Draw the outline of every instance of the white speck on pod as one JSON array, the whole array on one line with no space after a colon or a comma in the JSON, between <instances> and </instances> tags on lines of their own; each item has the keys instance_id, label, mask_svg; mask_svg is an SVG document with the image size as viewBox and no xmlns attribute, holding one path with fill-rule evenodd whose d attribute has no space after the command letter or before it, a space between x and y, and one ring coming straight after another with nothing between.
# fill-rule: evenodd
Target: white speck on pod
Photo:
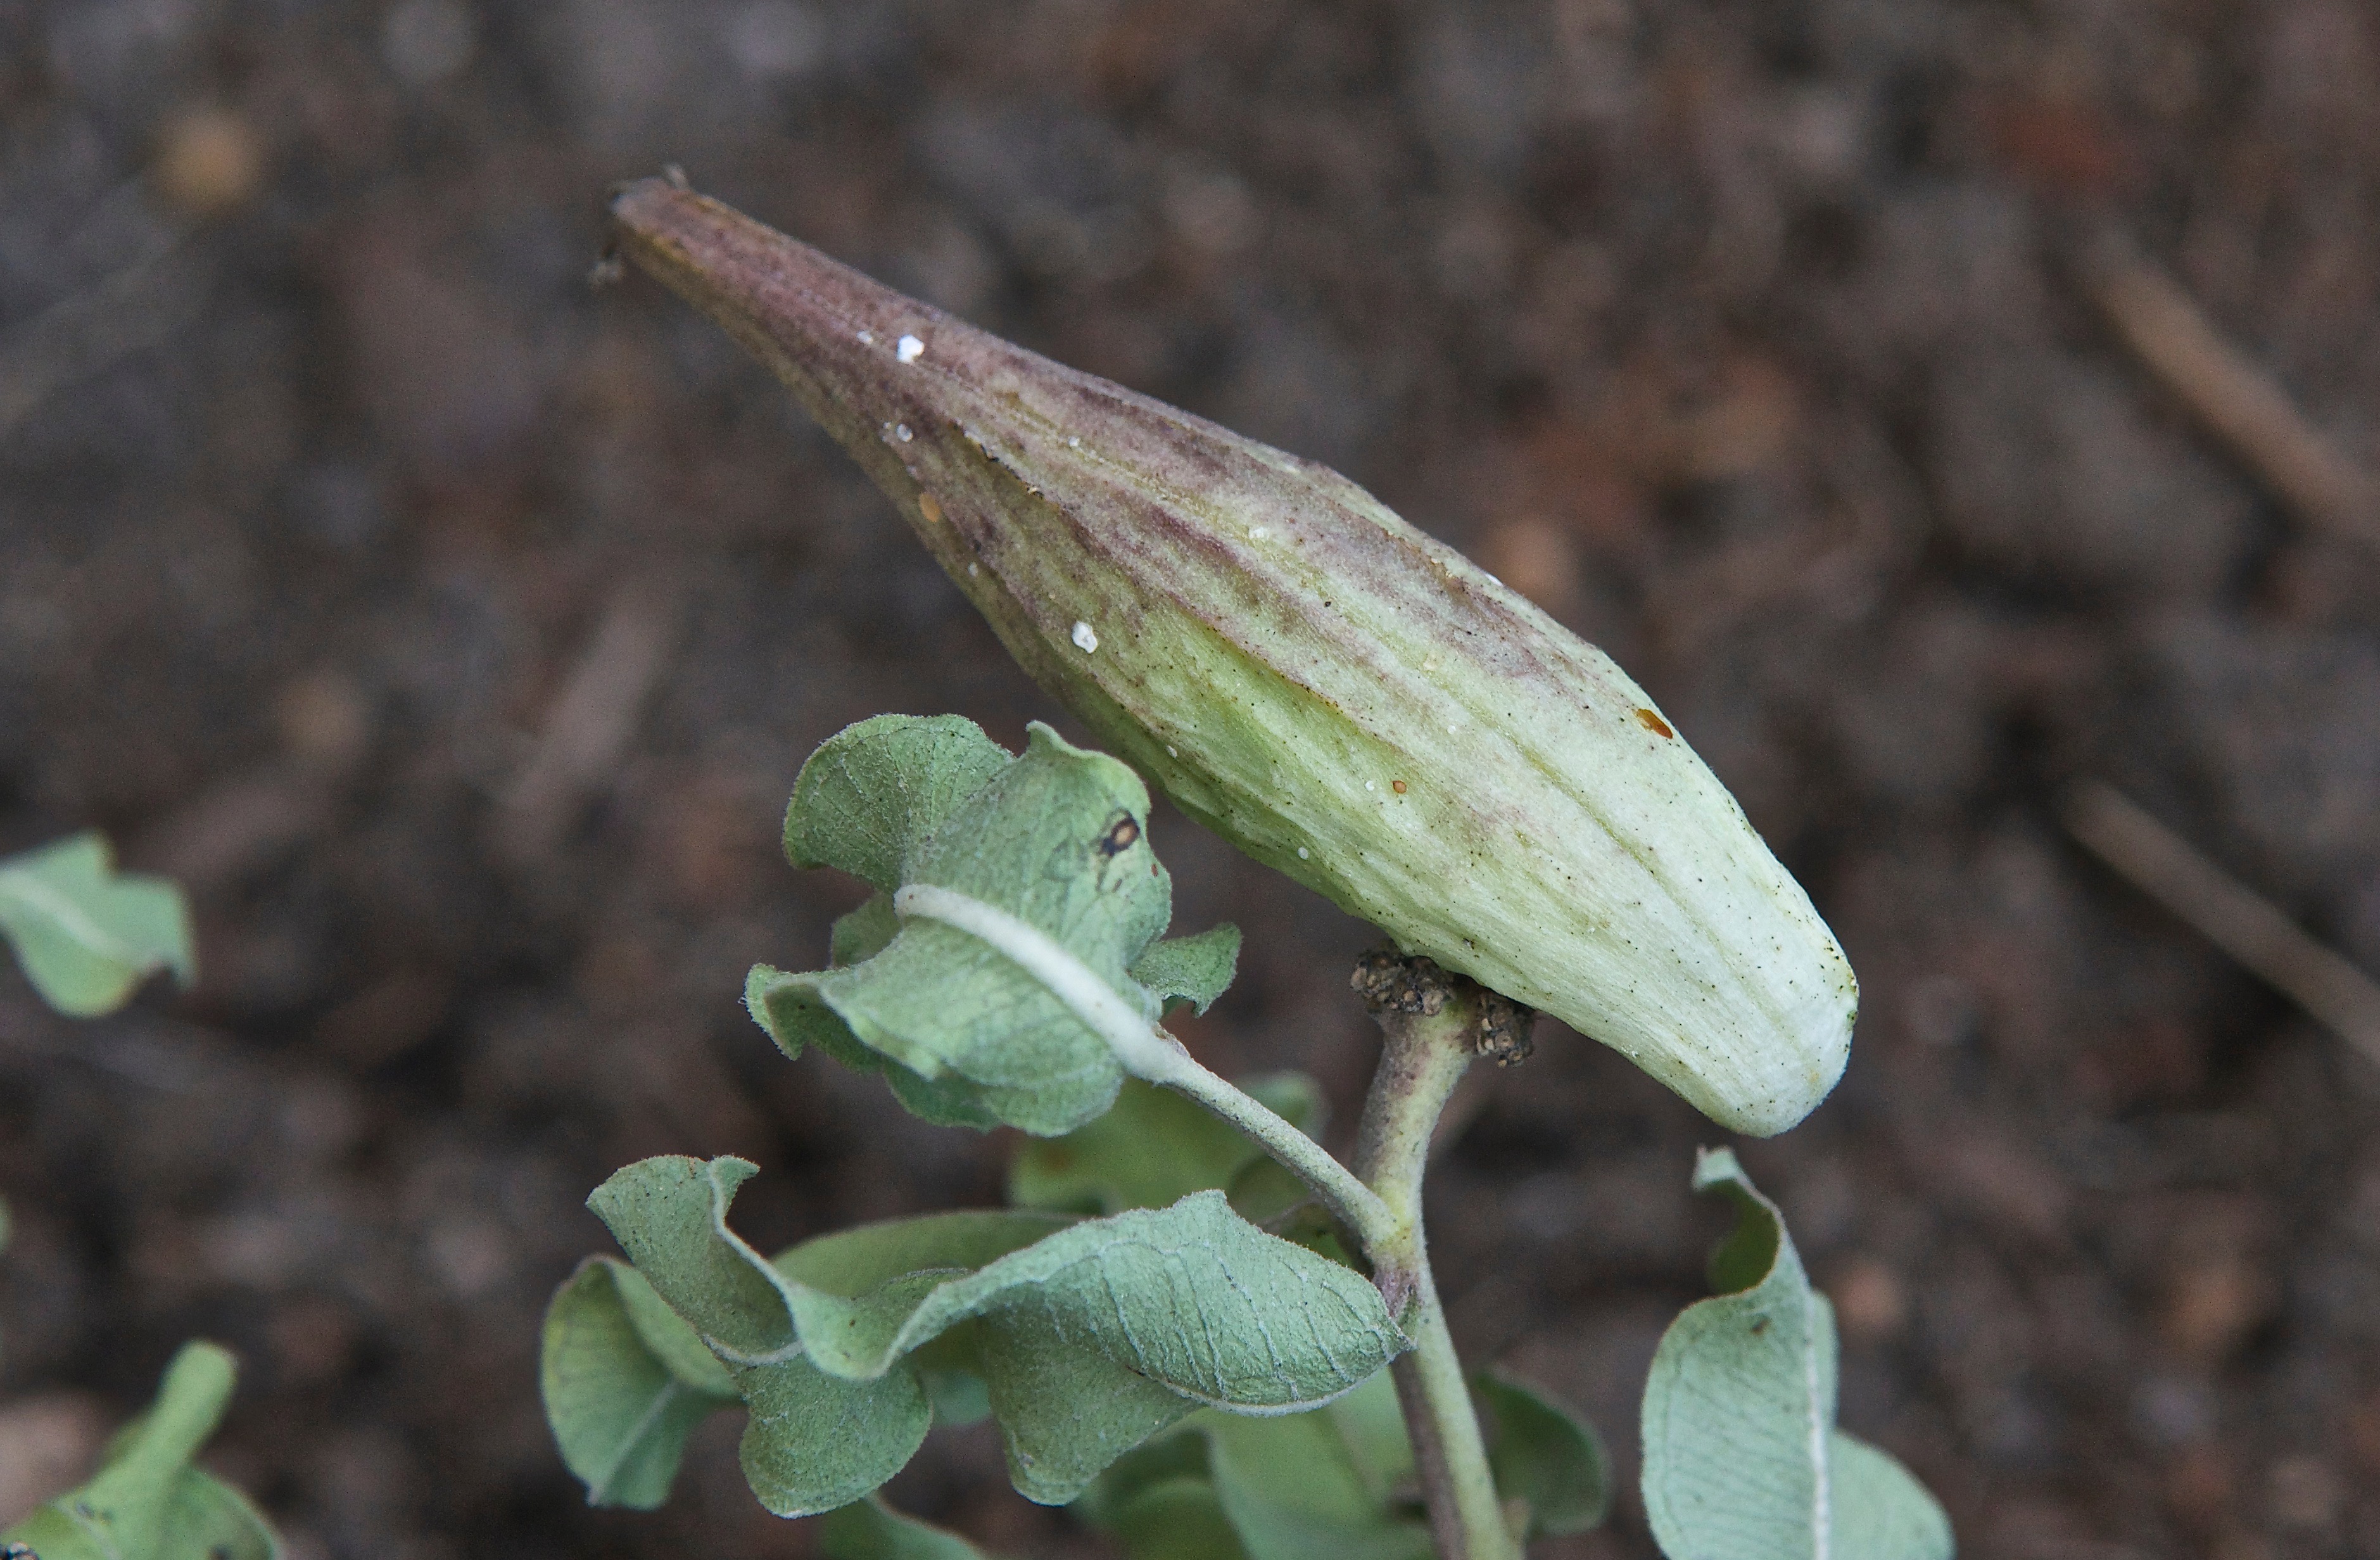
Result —
<instances>
[{"instance_id":1,"label":"white speck on pod","mask_svg":"<svg viewBox=\"0 0 2380 1560\"><path fill-rule=\"evenodd\" d=\"M1067 441L1069 448L1079 448L1081 444L1080 436L1070 436Z\"/></svg>"},{"instance_id":2,"label":"white speck on pod","mask_svg":"<svg viewBox=\"0 0 2380 1560\"><path fill-rule=\"evenodd\" d=\"M1087 653L1096 652L1099 641L1096 632L1087 622L1078 620L1073 627L1071 637L1073 642Z\"/></svg>"},{"instance_id":3,"label":"white speck on pod","mask_svg":"<svg viewBox=\"0 0 2380 1560\"><path fill-rule=\"evenodd\" d=\"M1300 859L1309 859L1309 852L1307 847L1297 847L1297 855Z\"/></svg>"},{"instance_id":4,"label":"white speck on pod","mask_svg":"<svg viewBox=\"0 0 2380 1560\"><path fill-rule=\"evenodd\" d=\"M1176 758L1180 756L1178 750L1173 745L1167 744L1167 751L1169 756Z\"/></svg>"},{"instance_id":5,"label":"white speck on pod","mask_svg":"<svg viewBox=\"0 0 2380 1560\"><path fill-rule=\"evenodd\" d=\"M901 364L914 363L925 351L924 343L914 335L903 335L896 343L896 356Z\"/></svg>"},{"instance_id":6,"label":"white speck on pod","mask_svg":"<svg viewBox=\"0 0 2380 1560\"><path fill-rule=\"evenodd\" d=\"M1251 529L1249 534L1252 540L1262 541L1269 536L1269 529L1262 526L1257 526Z\"/></svg>"},{"instance_id":7,"label":"white speck on pod","mask_svg":"<svg viewBox=\"0 0 2380 1560\"><path fill-rule=\"evenodd\" d=\"M971 578L979 575L979 565L971 561L967 567L967 573Z\"/></svg>"},{"instance_id":8,"label":"white speck on pod","mask_svg":"<svg viewBox=\"0 0 2380 1560\"><path fill-rule=\"evenodd\" d=\"M911 442L913 438L913 433L905 423L895 424L894 432L895 437L901 442L905 443Z\"/></svg>"},{"instance_id":9,"label":"white speck on pod","mask_svg":"<svg viewBox=\"0 0 2380 1560\"><path fill-rule=\"evenodd\" d=\"M1375 782L1367 779L1365 783L1365 789L1368 792L1377 790L1377 786Z\"/></svg>"},{"instance_id":10,"label":"white speck on pod","mask_svg":"<svg viewBox=\"0 0 2380 1560\"><path fill-rule=\"evenodd\" d=\"M873 345L875 339L872 331L863 329L857 332L857 340L864 345Z\"/></svg>"}]
</instances>

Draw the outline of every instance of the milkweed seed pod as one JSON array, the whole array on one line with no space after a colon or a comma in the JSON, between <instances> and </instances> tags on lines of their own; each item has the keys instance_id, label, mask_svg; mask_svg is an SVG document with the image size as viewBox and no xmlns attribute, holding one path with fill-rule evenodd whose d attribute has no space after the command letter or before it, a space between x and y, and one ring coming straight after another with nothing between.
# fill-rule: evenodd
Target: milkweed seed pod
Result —
<instances>
[{"instance_id":1,"label":"milkweed seed pod","mask_svg":"<svg viewBox=\"0 0 2380 1560\"><path fill-rule=\"evenodd\" d=\"M1189 815L1418 952L1614 1047L1723 1125L1757 1135L1783 1131L1821 1101L1846 1062L1857 986L1839 945L1730 797L1638 687L1604 654L1335 472L1015 347L875 283L809 248L674 183L649 179L620 190L612 205L619 250L713 318L766 363L872 477L1026 672Z\"/></svg>"}]
</instances>

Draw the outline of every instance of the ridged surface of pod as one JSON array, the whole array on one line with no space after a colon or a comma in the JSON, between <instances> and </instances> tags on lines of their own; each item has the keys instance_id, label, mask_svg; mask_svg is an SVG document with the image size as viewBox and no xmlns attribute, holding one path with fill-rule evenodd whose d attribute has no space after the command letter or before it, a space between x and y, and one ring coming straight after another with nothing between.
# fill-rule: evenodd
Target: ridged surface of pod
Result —
<instances>
[{"instance_id":1,"label":"ridged surface of pod","mask_svg":"<svg viewBox=\"0 0 2380 1560\"><path fill-rule=\"evenodd\" d=\"M1632 679L1600 652L1335 472L1016 347L886 287L735 211L663 180L645 180L614 196L614 239L627 256L709 314L762 360L868 472L1027 673L1194 819L1419 952L1611 1045L1724 1126L1762 1136L1793 1126L1827 1094L1847 1061L1857 985L1836 940L1725 789Z\"/></svg>"}]
</instances>

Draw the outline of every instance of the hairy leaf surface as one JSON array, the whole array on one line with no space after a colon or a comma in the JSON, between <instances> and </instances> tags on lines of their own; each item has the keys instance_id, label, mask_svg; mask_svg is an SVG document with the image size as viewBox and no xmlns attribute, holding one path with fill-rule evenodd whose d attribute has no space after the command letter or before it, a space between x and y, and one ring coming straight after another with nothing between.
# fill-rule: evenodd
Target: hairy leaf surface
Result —
<instances>
[{"instance_id":1,"label":"hairy leaf surface","mask_svg":"<svg viewBox=\"0 0 2380 1560\"><path fill-rule=\"evenodd\" d=\"M1133 979L1155 993L1168 1007L1187 1005L1202 1016L1233 980L1243 936L1236 926L1225 922L1202 933L1156 942L1133 964L1129 972Z\"/></svg>"},{"instance_id":2,"label":"hairy leaf surface","mask_svg":"<svg viewBox=\"0 0 2380 1560\"><path fill-rule=\"evenodd\" d=\"M834 866L888 893L901 884L907 854L1012 762L1012 755L965 717L886 714L862 721L828 739L805 763L795 781L784 824L784 853L796 867Z\"/></svg>"},{"instance_id":3,"label":"hairy leaf surface","mask_svg":"<svg viewBox=\"0 0 2380 1560\"><path fill-rule=\"evenodd\" d=\"M732 1379L690 1326L676 1316L634 1269L609 1258L591 1258L557 1291L545 1317L540 1382L548 1420L567 1467L587 1487L589 1504L654 1510L666 1501L689 1433L710 1412L740 1400Z\"/></svg>"},{"instance_id":4,"label":"hairy leaf surface","mask_svg":"<svg viewBox=\"0 0 2380 1560\"><path fill-rule=\"evenodd\" d=\"M882 1072L905 1106L931 1122L982 1127L1002 1123L1042 1136L1062 1134L1099 1116L1113 1101L1124 1074L1107 1042L1037 977L972 933L936 920L898 919L890 894L912 884L947 889L1011 915L1048 936L1153 1024L1166 998L1207 1005L1229 981L1239 942L1233 928L1160 944L1171 913L1171 882L1147 841L1148 793L1132 770L1107 756L1077 750L1037 722L1024 754L1011 759L971 724L953 716L865 721L832 738L806 764L787 816L788 854L798 863L836 864L876 884L880 895L836 924L830 969L799 975L757 966L747 982L747 1006L789 1055L813 1045L850 1066Z\"/></svg>"}]
</instances>

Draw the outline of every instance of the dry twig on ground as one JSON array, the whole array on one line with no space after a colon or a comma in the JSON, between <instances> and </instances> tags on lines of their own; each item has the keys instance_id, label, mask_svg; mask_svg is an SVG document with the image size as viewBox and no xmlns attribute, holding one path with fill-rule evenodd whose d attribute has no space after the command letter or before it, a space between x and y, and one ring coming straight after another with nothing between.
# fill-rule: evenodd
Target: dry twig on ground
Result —
<instances>
[{"instance_id":1,"label":"dry twig on ground","mask_svg":"<svg viewBox=\"0 0 2380 1560\"><path fill-rule=\"evenodd\" d=\"M2330 533L2380 549L2380 481L2344 453L2310 420L2269 373L2224 338L2190 294L2110 226L2097 231L2080 251L2077 268L2082 284L2131 350L2197 418L2308 524Z\"/></svg>"},{"instance_id":2,"label":"dry twig on ground","mask_svg":"<svg viewBox=\"0 0 2380 1560\"><path fill-rule=\"evenodd\" d=\"M2058 801L2061 820L2076 839L2126 878L2380 1066L2380 986L2337 953L2312 938L2272 905L2248 889L2113 787L2097 781L2082 781L2070 787Z\"/></svg>"},{"instance_id":3,"label":"dry twig on ground","mask_svg":"<svg viewBox=\"0 0 2380 1560\"><path fill-rule=\"evenodd\" d=\"M550 851L569 822L572 807L612 771L634 737L638 717L666 667L677 627L677 603L673 590L639 579L622 587L614 595L589 644L552 707L536 745L516 775L503 801L502 844L519 857L532 859Z\"/></svg>"}]
</instances>

